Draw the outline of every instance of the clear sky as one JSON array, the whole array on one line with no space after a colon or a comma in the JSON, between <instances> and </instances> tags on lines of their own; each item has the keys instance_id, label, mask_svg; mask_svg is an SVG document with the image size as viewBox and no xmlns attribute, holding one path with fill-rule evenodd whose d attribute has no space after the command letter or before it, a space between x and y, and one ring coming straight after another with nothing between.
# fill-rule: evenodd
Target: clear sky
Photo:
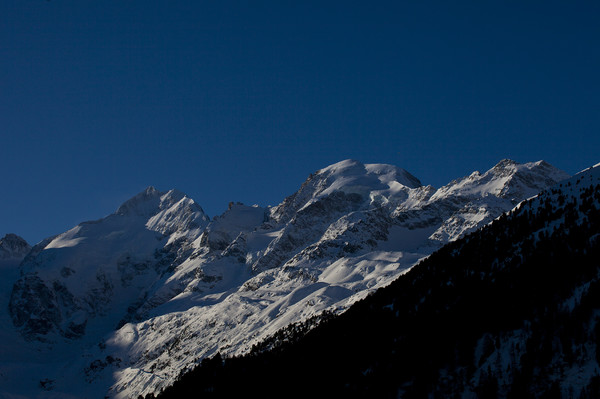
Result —
<instances>
[{"instance_id":1,"label":"clear sky","mask_svg":"<svg viewBox=\"0 0 600 399\"><path fill-rule=\"evenodd\" d=\"M124 201L151 184L160 190L177 188L195 199L211 217L224 212L229 201L273 206L297 189L309 173L343 159L354 158L366 163L390 163L407 169L424 183L438 187L475 170L486 170L505 157L524 162L543 159L572 174L600 161L600 2L596 1L293 1L29 0L1 0L0 11L0 236L11 231L33 243L64 231L82 221L101 218L114 211Z\"/></svg>"}]
</instances>

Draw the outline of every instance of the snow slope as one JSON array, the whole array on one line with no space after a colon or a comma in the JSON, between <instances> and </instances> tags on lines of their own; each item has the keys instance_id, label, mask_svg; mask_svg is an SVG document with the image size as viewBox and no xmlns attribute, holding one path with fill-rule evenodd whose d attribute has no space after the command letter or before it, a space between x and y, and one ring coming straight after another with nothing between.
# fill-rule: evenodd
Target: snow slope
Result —
<instances>
[{"instance_id":1,"label":"snow slope","mask_svg":"<svg viewBox=\"0 0 600 399\"><path fill-rule=\"evenodd\" d=\"M522 165L505 160L483 174L476 172L436 190L396 166L345 160L311 174L298 191L273 208L232 204L224 214L209 221L199 206L180 192L159 193L151 187L122 205L116 213L98 221L85 223L37 245L20 265L22 275L13 287L9 311L20 336L19 344L40 350L43 358L30 374L37 383L12 381L5 392L29 395L70 394L84 398L89 392L121 398L136 397L167 386L183 370L215 352L238 355L291 322L298 322L330 308L339 312L377 288L386 285L437 248L489 222L519 202L569 176L542 161ZM17 375L23 359L0 361L0 385Z\"/></svg>"}]
</instances>

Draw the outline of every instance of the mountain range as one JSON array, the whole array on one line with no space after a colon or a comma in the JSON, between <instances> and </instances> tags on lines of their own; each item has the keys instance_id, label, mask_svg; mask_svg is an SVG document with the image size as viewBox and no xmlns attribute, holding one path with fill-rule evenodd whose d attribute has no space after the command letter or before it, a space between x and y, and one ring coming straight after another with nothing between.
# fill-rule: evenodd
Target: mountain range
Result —
<instances>
[{"instance_id":1,"label":"mountain range","mask_svg":"<svg viewBox=\"0 0 600 399\"><path fill-rule=\"evenodd\" d=\"M217 353L221 356L241 356L288 326L330 314L340 314L359 301L408 272L414 265L449 243L485 226L530 197L570 177L543 161L521 164L505 159L484 173L475 172L437 189L424 185L410 173L394 166L346 160L312 173L296 192L274 208L231 203L226 213L210 219L196 202L177 190L162 192L150 187L121 205L115 213L99 220L81 223L68 231L41 241L32 247L16 236L8 235L0 241L0 264L3 269L1 319L0 395L22 395L26 397L100 397L131 398L160 391L171 384L184 372Z\"/></svg>"},{"instance_id":2,"label":"mountain range","mask_svg":"<svg viewBox=\"0 0 600 399\"><path fill-rule=\"evenodd\" d=\"M341 315L327 314L319 320L292 324L255 347L249 354L233 357L218 354L179 378L175 384L157 396L161 399L180 397L287 397L468 398L572 398L587 399L600 397L600 205L600 164L528 199L486 226L444 246L387 286L358 302Z\"/></svg>"}]
</instances>

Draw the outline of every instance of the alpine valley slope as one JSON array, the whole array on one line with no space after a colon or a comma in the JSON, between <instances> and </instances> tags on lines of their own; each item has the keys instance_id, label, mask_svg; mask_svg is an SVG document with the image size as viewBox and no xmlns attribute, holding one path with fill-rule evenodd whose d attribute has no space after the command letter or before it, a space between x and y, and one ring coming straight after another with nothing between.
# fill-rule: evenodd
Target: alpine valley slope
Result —
<instances>
[{"instance_id":1,"label":"alpine valley slope","mask_svg":"<svg viewBox=\"0 0 600 399\"><path fill-rule=\"evenodd\" d=\"M8 309L16 330L3 345L24 349L0 360L0 392L25 395L130 398L156 391L172 383L181 372L217 352L228 355L241 354L292 322L299 322L329 309L339 313L375 289L386 285L436 249L484 225L540 191L569 176L543 161L521 164L505 159L484 174L476 172L436 190L395 166L345 160L310 175L298 191L277 206L266 208L232 203L224 214L210 221L196 202L174 190L162 194L151 187L122 205L116 213L98 221L82 223L69 231L36 244L20 265L20 275L12 289Z\"/></svg>"}]
</instances>

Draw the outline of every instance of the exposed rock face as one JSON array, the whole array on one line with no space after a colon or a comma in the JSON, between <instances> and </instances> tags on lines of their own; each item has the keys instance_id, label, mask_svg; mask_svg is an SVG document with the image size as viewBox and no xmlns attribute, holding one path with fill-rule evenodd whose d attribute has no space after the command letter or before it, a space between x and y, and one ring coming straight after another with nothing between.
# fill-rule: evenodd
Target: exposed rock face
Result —
<instances>
[{"instance_id":1,"label":"exposed rock face","mask_svg":"<svg viewBox=\"0 0 600 399\"><path fill-rule=\"evenodd\" d=\"M17 281L13 288L10 304L10 312L13 317L13 322L15 326L22 329L23 334L27 337L33 337L37 335L44 335L48 333L59 326L62 321L62 312L68 313L72 308L72 299L66 303L63 300L63 310L59 306L56 292L46 286L40 278L32 275L33 276L27 276Z\"/></svg>"},{"instance_id":2,"label":"exposed rock face","mask_svg":"<svg viewBox=\"0 0 600 399\"><path fill-rule=\"evenodd\" d=\"M14 234L6 234L0 241L0 262L6 262L17 263L21 261L27 254L31 250L31 246L22 238Z\"/></svg>"}]
</instances>

